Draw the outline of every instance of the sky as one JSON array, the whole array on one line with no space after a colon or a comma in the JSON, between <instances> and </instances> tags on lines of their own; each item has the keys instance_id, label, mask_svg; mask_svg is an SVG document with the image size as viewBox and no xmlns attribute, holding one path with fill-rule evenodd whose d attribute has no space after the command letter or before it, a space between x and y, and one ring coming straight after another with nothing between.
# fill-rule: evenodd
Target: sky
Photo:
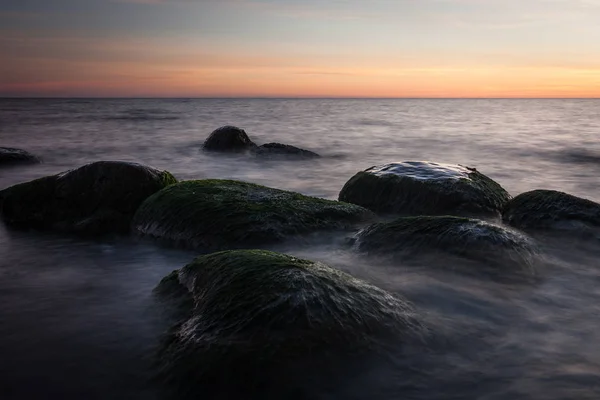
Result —
<instances>
[{"instance_id":1,"label":"sky","mask_svg":"<svg viewBox=\"0 0 600 400\"><path fill-rule=\"evenodd\" d=\"M600 97L600 0L135 0L0 0L0 97L432 97Z\"/></svg>"}]
</instances>

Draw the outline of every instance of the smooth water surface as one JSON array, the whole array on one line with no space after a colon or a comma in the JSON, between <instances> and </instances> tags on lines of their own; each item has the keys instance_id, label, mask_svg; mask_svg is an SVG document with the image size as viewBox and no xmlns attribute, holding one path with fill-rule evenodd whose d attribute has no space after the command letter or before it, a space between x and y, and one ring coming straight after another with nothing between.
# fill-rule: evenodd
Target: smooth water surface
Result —
<instances>
[{"instance_id":1,"label":"smooth water surface","mask_svg":"<svg viewBox=\"0 0 600 400\"><path fill-rule=\"evenodd\" d=\"M600 202L600 131L599 100L279 100L275 99L201 100L28 100L0 100L0 146L22 148L42 157L44 164L0 168L0 188L99 160L135 161L171 171L178 179L233 178L333 199L354 173L376 165L406 161L428 161L473 167L494 179L513 195L536 188L557 189ZM277 249L300 256L323 261L408 298L448 342L442 353L415 355L392 366L366 365L362 378L334 392L314 398L341 399L600 399L600 261L600 243L553 238L541 239L545 259L536 282L526 284L499 282L482 276L455 273L456 259L438 259L423 263L393 265L357 257L340 246L340 237L305 243L286 243ZM0 224L0 399L86 398L91 399L153 399L156 393L148 383L152 351L168 323L151 291L163 276L193 259L194 252L165 248L143 240L112 238L92 241L46 233L12 231ZM243 127L255 143L281 142L321 153L321 159L301 161L261 160L252 157L206 154L200 151L203 140L217 127L229 124ZM419 358L428 359L427 380L404 383L403 369Z\"/></svg>"}]
</instances>

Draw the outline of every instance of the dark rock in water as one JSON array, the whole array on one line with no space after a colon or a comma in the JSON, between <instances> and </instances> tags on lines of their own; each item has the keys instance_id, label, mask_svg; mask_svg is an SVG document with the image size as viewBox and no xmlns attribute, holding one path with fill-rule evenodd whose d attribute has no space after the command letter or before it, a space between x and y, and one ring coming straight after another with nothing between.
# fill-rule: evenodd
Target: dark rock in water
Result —
<instances>
[{"instance_id":1,"label":"dark rock in water","mask_svg":"<svg viewBox=\"0 0 600 400\"><path fill-rule=\"evenodd\" d=\"M250 139L244 130L234 126L223 126L212 132L208 138L204 141L203 149L208 151L223 152L240 152L255 148L256 146Z\"/></svg>"},{"instance_id":2,"label":"dark rock in water","mask_svg":"<svg viewBox=\"0 0 600 400\"><path fill-rule=\"evenodd\" d=\"M351 228L358 223L369 220L374 217L370 211L355 205L334 201L305 196L300 194L243 182L228 180L199 180L182 182L168 187L147 199L138 210L133 220L133 227L137 233L153 237L186 247L216 250L235 248L246 248L281 241L290 236L320 231Z\"/></svg>"},{"instance_id":3,"label":"dark rock in water","mask_svg":"<svg viewBox=\"0 0 600 400\"><path fill-rule=\"evenodd\" d=\"M520 194L507 203L503 211L503 219L505 223L520 229L531 231L539 230L576 231L586 234L600 228L600 204L592 201L554 190L535 190Z\"/></svg>"},{"instance_id":4,"label":"dark rock in water","mask_svg":"<svg viewBox=\"0 0 600 400\"><path fill-rule=\"evenodd\" d=\"M39 163L40 161L37 157L30 153L24 150L14 148L0 147L0 166L4 166L22 163Z\"/></svg>"},{"instance_id":5,"label":"dark rock in water","mask_svg":"<svg viewBox=\"0 0 600 400\"><path fill-rule=\"evenodd\" d=\"M386 341L391 339L395 344L422 343L427 332L412 306L405 301L361 280L323 264L263 250L238 250L220 252L198 257L190 264L163 279L156 290L158 296L179 305L178 315L186 315L169 332L158 352L159 378L175 391L172 398L244 399L311 398L310 391L316 383L331 384L333 379L340 378L348 361L354 361L364 355L383 354Z\"/></svg>"},{"instance_id":6,"label":"dark rock in water","mask_svg":"<svg viewBox=\"0 0 600 400\"><path fill-rule=\"evenodd\" d=\"M318 154L311 151L302 149L294 146L277 143L268 143L257 147L256 150L256 154L262 156L287 156L297 158L316 158L320 157Z\"/></svg>"},{"instance_id":7,"label":"dark rock in water","mask_svg":"<svg viewBox=\"0 0 600 400\"><path fill-rule=\"evenodd\" d=\"M46 229L87 234L99 234L128 231L132 217L140 204L149 196L167 186L176 182L175 178L168 172L134 163L111 161L102 161L93 163L55 175L45 177L10 187L0 192L0 215L7 225L18 227Z\"/></svg>"},{"instance_id":8,"label":"dark rock in water","mask_svg":"<svg viewBox=\"0 0 600 400\"><path fill-rule=\"evenodd\" d=\"M403 215L453 215L486 216L499 215L501 209L510 198L509 194L496 182L472 168L455 165L447 165L428 162L402 162L373 167L358 173L347 182L339 194L339 200L359 205L380 213L393 213Z\"/></svg>"},{"instance_id":9,"label":"dark rock in water","mask_svg":"<svg viewBox=\"0 0 600 400\"><path fill-rule=\"evenodd\" d=\"M538 251L534 242L523 234L495 225L480 220L450 216L419 216L417 217L402 217L388 223L377 223L362 230L356 235L355 248L362 252L398 258L440 251L483 262L489 266L494 266L531 273Z\"/></svg>"}]
</instances>

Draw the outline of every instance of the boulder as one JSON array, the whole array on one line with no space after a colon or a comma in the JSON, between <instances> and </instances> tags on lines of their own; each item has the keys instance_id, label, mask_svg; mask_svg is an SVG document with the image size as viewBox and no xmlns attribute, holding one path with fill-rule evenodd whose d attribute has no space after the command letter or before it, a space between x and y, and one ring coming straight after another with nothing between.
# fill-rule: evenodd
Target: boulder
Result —
<instances>
[{"instance_id":1,"label":"boulder","mask_svg":"<svg viewBox=\"0 0 600 400\"><path fill-rule=\"evenodd\" d=\"M600 228L600 204L592 201L574 196L563 192L551 190L534 190L520 194L507 203L503 210L503 221L511 226L528 231L544 230L569 231L585 233L589 233Z\"/></svg>"},{"instance_id":2,"label":"boulder","mask_svg":"<svg viewBox=\"0 0 600 400\"><path fill-rule=\"evenodd\" d=\"M320 157L318 154L311 151L302 149L294 146L277 143L268 143L257 147L255 151L257 155L265 157L274 156L282 156L303 159L317 158Z\"/></svg>"},{"instance_id":3,"label":"boulder","mask_svg":"<svg viewBox=\"0 0 600 400\"><path fill-rule=\"evenodd\" d=\"M233 126L223 126L213 131L205 141L203 147L203 149L207 151L224 152L243 152L255 148L256 146L250 139L243 129Z\"/></svg>"},{"instance_id":4,"label":"boulder","mask_svg":"<svg viewBox=\"0 0 600 400\"><path fill-rule=\"evenodd\" d=\"M320 231L350 228L362 222L371 220L374 216L371 212L359 206L340 202L305 196L300 194L239 181L210 179L207 180L186 181L170 186L148 198L138 210L133 220L133 228L138 234L149 236L184 247L217 250L252 247L281 241L292 236Z\"/></svg>"},{"instance_id":5,"label":"boulder","mask_svg":"<svg viewBox=\"0 0 600 400\"><path fill-rule=\"evenodd\" d=\"M429 162L418 162L408 161L372 167L353 176L344 186L339 195L339 200L359 205L379 213L389 213L409 216L422 215L498 216L502 208L510 198L509 194L496 182L474 169L457 165L448 165Z\"/></svg>"},{"instance_id":6,"label":"boulder","mask_svg":"<svg viewBox=\"0 0 600 400\"><path fill-rule=\"evenodd\" d=\"M15 185L0 192L0 215L7 225L16 227L45 229L86 234L122 233L128 231L132 217L140 204L149 196L176 181L170 173L135 163L112 161L100 161L58 174Z\"/></svg>"},{"instance_id":7,"label":"boulder","mask_svg":"<svg viewBox=\"0 0 600 400\"><path fill-rule=\"evenodd\" d=\"M30 163L39 163L40 161L37 157L27 151L15 148L0 147L0 166L5 166L22 163L23 164Z\"/></svg>"},{"instance_id":8,"label":"boulder","mask_svg":"<svg viewBox=\"0 0 600 400\"><path fill-rule=\"evenodd\" d=\"M403 259L416 255L430 255L436 252L448 253L469 259L481 262L486 265L515 271L532 272L538 253L537 247L531 239L520 233L481 220L449 216L419 216L415 217L402 217L387 223L376 223L362 230L356 235L354 245L357 250L366 253L399 259Z\"/></svg>"},{"instance_id":9,"label":"boulder","mask_svg":"<svg viewBox=\"0 0 600 400\"><path fill-rule=\"evenodd\" d=\"M175 391L171 398L245 399L316 398L308 392L318 379L325 384L336 384L332 379L339 378L348 362L387 351L385 343L392 340L396 346L423 342L427 331L413 307L403 299L324 264L264 250L235 250L204 255L163 279L156 289L158 296L167 304L174 305L180 319L167 334L158 352L158 377Z\"/></svg>"}]
</instances>

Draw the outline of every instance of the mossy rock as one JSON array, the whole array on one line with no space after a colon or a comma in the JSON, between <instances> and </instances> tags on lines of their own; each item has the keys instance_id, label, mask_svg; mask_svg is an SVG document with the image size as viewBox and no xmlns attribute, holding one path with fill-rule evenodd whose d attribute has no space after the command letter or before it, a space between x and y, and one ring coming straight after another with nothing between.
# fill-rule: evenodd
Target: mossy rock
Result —
<instances>
[{"instance_id":1,"label":"mossy rock","mask_svg":"<svg viewBox=\"0 0 600 400\"><path fill-rule=\"evenodd\" d=\"M530 231L550 230L579 232L585 234L589 233L600 228L600 204L592 201L574 196L563 192L551 190L535 190L520 194L507 203L503 211L503 221L507 224L523 230Z\"/></svg>"},{"instance_id":2,"label":"mossy rock","mask_svg":"<svg viewBox=\"0 0 600 400\"><path fill-rule=\"evenodd\" d=\"M378 213L402 215L406 216L427 215L495 216L499 215L502 208L510 198L509 194L496 182L472 168L455 165L448 165L429 162L418 162L408 161L372 167L353 176L345 185L339 195L339 200L363 206Z\"/></svg>"},{"instance_id":3,"label":"mossy rock","mask_svg":"<svg viewBox=\"0 0 600 400\"><path fill-rule=\"evenodd\" d=\"M198 180L183 182L170 186L148 198L138 210L133 220L133 225L136 232L142 235L147 235L179 246L209 250L222 250L236 248L247 248L282 241L288 237L320 231L349 229L362 222L371 220L375 216L369 211L356 205L306 196L296 193L233 180Z\"/></svg>"},{"instance_id":4,"label":"mossy rock","mask_svg":"<svg viewBox=\"0 0 600 400\"><path fill-rule=\"evenodd\" d=\"M397 346L413 341L422 343L427 331L412 306L404 300L374 286L321 263L296 258L288 255L261 250L236 250L210 254L196 258L192 263L166 277L157 288L160 297L170 300L185 298L177 315L188 314L169 331L158 352L159 378L177 391L173 398L211 398L213 392L220 393L216 398L237 398L234 394L243 394L242 398L285 398L295 390L305 391L309 379L316 378L328 381L340 374L346 362L384 350L387 339ZM286 396L267 396L277 391L278 386Z\"/></svg>"},{"instance_id":5,"label":"mossy rock","mask_svg":"<svg viewBox=\"0 0 600 400\"><path fill-rule=\"evenodd\" d=\"M515 271L532 272L538 253L537 247L531 239L520 233L476 219L465 218L450 216L421 216L417 217L402 217L388 223L378 223L365 228L356 235L354 246L359 251L403 260L414 255L430 255L434 252L448 253L481 262L486 265Z\"/></svg>"},{"instance_id":6,"label":"mossy rock","mask_svg":"<svg viewBox=\"0 0 600 400\"><path fill-rule=\"evenodd\" d=\"M0 215L7 225L16 227L45 229L86 234L123 233L128 231L132 217L139 206L147 197L176 181L170 173L135 163L112 161L100 161L58 174L15 185L0 192Z\"/></svg>"},{"instance_id":7,"label":"mossy rock","mask_svg":"<svg viewBox=\"0 0 600 400\"><path fill-rule=\"evenodd\" d=\"M15 148L0 147L0 166L7 166L17 164L26 164L39 163L40 161L36 156L24 150Z\"/></svg>"},{"instance_id":8,"label":"mossy rock","mask_svg":"<svg viewBox=\"0 0 600 400\"><path fill-rule=\"evenodd\" d=\"M255 150L255 154L262 157L283 157L290 158L303 159L320 158L319 154L315 153L311 151L299 148L294 146L278 143L267 143L257 147Z\"/></svg>"},{"instance_id":9,"label":"mossy rock","mask_svg":"<svg viewBox=\"0 0 600 400\"><path fill-rule=\"evenodd\" d=\"M222 152L241 152L255 148L256 146L250 139L243 129L233 126L223 126L213 131L205 141L202 148L207 151Z\"/></svg>"}]
</instances>

